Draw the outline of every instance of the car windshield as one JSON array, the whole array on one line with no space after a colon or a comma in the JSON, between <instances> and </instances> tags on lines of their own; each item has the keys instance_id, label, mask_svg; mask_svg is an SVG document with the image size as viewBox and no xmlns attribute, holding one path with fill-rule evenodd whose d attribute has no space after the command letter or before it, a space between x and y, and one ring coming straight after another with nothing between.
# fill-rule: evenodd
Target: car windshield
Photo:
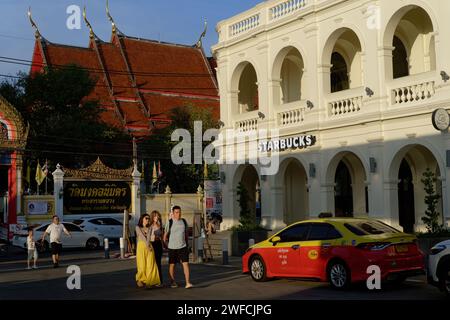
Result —
<instances>
[{"instance_id":1,"label":"car windshield","mask_svg":"<svg viewBox=\"0 0 450 320\"><path fill-rule=\"evenodd\" d=\"M388 233L401 233L398 230L378 221L357 221L359 222L346 223L345 226L348 230L355 234L360 236L363 235L376 235Z\"/></svg>"}]
</instances>

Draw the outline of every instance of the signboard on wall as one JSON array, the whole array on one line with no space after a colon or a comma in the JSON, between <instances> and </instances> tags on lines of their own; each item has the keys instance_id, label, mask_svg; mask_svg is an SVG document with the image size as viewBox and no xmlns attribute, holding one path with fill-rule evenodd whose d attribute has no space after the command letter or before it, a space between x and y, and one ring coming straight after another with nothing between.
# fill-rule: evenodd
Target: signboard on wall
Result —
<instances>
[{"instance_id":1,"label":"signboard on wall","mask_svg":"<svg viewBox=\"0 0 450 320\"><path fill-rule=\"evenodd\" d=\"M220 180L205 180L204 182L205 202L206 214L211 216L212 215L222 215L222 192Z\"/></svg>"},{"instance_id":2,"label":"signboard on wall","mask_svg":"<svg viewBox=\"0 0 450 320\"><path fill-rule=\"evenodd\" d=\"M45 215L50 211L49 208L49 203L46 201L30 201L28 202L27 203L27 211L28 215Z\"/></svg>"},{"instance_id":3,"label":"signboard on wall","mask_svg":"<svg viewBox=\"0 0 450 320\"><path fill-rule=\"evenodd\" d=\"M123 213L124 209L129 210L131 205L131 192L130 183L118 181L117 182L103 181L66 181L64 184L64 214L94 214L117 213Z\"/></svg>"}]
</instances>

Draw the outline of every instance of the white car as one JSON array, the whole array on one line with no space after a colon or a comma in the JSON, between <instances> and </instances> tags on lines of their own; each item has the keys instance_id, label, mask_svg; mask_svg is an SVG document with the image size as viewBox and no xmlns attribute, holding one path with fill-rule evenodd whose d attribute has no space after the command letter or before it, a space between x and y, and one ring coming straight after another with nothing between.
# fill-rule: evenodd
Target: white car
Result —
<instances>
[{"instance_id":1,"label":"white car","mask_svg":"<svg viewBox=\"0 0 450 320\"><path fill-rule=\"evenodd\" d=\"M81 228L86 231L94 231L103 234L105 238L112 239L118 239L122 237L123 228L122 223L118 220L114 218L104 217L94 217L90 218L85 218L74 220L73 223L77 225Z\"/></svg>"},{"instance_id":2,"label":"white car","mask_svg":"<svg viewBox=\"0 0 450 320\"><path fill-rule=\"evenodd\" d=\"M433 285L437 286L439 289L443 291L450 297L450 240L447 240L436 245L432 248L429 256L428 275L428 282Z\"/></svg>"},{"instance_id":3,"label":"white car","mask_svg":"<svg viewBox=\"0 0 450 320\"><path fill-rule=\"evenodd\" d=\"M85 231L78 226L72 223L64 222L65 228L70 232L71 236L67 236L64 232L61 238L63 248L87 248L93 250L103 246L104 235L102 233ZM43 246L40 245L42 236L50 223L46 223L34 228L34 235L33 237L37 244L37 249L41 252L49 251L50 245L48 236L46 236ZM19 247L26 249L27 247L27 234L20 233L22 234L16 234L13 239L13 245Z\"/></svg>"}]
</instances>

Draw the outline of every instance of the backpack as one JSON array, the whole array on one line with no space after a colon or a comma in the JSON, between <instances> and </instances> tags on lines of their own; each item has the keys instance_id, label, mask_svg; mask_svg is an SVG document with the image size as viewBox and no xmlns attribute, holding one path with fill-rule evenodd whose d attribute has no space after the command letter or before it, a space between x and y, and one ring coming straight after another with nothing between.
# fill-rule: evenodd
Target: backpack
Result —
<instances>
[{"instance_id":1,"label":"backpack","mask_svg":"<svg viewBox=\"0 0 450 320\"><path fill-rule=\"evenodd\" d=\"M188 238L189 240L188 230L188 226L187 221L183 218L182 217L183 224L184 222L185 230L185 241L187 246L189 247ZM170 219L169 222L169 228L168 235L168 239L170 238L170 234L173 223L173 219Z\"/></svg>"}]
</instances>

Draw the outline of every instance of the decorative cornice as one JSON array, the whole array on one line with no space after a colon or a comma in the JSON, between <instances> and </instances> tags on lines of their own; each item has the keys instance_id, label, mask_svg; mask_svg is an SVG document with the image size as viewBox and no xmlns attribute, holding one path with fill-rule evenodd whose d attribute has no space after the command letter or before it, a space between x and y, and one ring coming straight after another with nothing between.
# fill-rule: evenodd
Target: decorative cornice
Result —
<instances>
[{"instance_id":1,"label":"decorative cornice","mask_svg":"<svg viewBox=\"0 0 450 320\"><path fill-rule=\"evenodd\" d=\"M108 167L98 158L92 165L82 169L69 169L65 168L64 171L65 175L65 179L69 178L78 179L100 179L123 180L131 180L133 171L133 167L126 169L113 169Z\"/></svg>"},{"instance_id":2,"label":"decorative cornice","mask_svg":"<svg viewBox=\"0 0 450 320\"><path fill-rule=\"evenodd\" d=\"M16 136L12 140L9 136L6 141L4 136L0 136L0 148L11 149L23 149L26 147L29 130L29 125L25 125L23 118L20 114L7 100L0 96L0 113L4 119L9 121L12 125L11 130L15 130Z\"/></svg>"}]
</instances>

